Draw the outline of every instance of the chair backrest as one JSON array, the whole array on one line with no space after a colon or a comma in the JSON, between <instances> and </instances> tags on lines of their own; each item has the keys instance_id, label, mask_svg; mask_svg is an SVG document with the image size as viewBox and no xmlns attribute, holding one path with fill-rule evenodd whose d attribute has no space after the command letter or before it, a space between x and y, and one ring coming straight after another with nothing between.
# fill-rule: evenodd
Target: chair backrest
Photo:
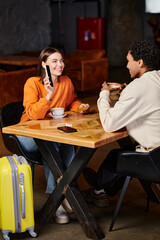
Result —
<instances>
[{"instance_id":1,"label":"chair backrest","mask_svg":"<svg viewBox=\"0 0 160 240\"><path fill-rule=\"evenodd\" d=\"M0 72L0 108L1 108L5 105L12 102L22 101L23 99L23 95L24 85L27 79L33 76L35 76L36 72L36 68L28 68L26 69L17 70L13 71L5 72L4 73Z\"/></svg>"},{"instance_id":2,"label":"chair backrest","mask_svg":"<svg viewBox=\"0 0 160 240\"><path fill-rule=\"evenodd\" d=\"M20 119L22 115L23 110L24 112L23 102L13 102L8 104L7 104L1 108L0 116L1 122L1 127L5 127L7 126L16 124L20 122Z\"/></svg>"},{"instance_id":3,"label":"chair backrest","mask_svg":"<svg viewBox=\"0 0 160 240\"><path fill-rule=\"evenodd\" d=\"M42 159L41 153L40 152L34 153L34 156L28 152L26 153L21 146L21 145L18 139L15 135L10 134L6 134L2 133L2 136L4 144L7 150L8 150L12 153L16 153L17 155L21 155L25 157L27 160L28 161L34 164L43 164L41 159ZM16 124L20 122L20 119L24 110L23 103L23 102L19 101L21 102L15 102L9 103L2 107L0 113L0 117L1 129L7 126Z\"/></svg>"},{"instance_id":4,"label":"chair backrest","mask_svg":"<svg viewBox=\"0 0 160 240\"><path fill-rule=\"evenodd\" d=\"M95 49L93 50L74 50L72 54L71 55L70 61L68 67L69 69L76 70L80 70L81 68L81 62L85 60L90 60L99 59L105 57L106 52L105 49Z\"/></svg>"},{"instance_id":5,"label":"chair backrest","mask_svg":"<svg viewBox=\"0 0 160 240\"><path fill-rule=\"evenodd\" d=\"M22 113L24 109L23 104L22 102L14 102L4 105L1 109L0 114L0 118L1 132L2 130L2 128L7 126L12 125L19 123ZM9 134L5 134L2 131L2 136L4 145L5 145L6 149L12 153L17 153L15 154L20 155L21 153L20 147L18 146L18 142L17 138L13 135Z\"/></svg>"},{"instance_id":6,"label":"chair backrest","mask_svg":"<svg viewBox=\"0 0 160 240\"><path fill-rule=\"evenodd\" d=\"M0 69L0 73L5 73L6 71L4 69Z\"/></svg>"},{"instance_id":7,"label":"chair backrest","mask_svg":"<svg viewBox=\"0 0 160 240\"><path fill-rule=\"evenodd\" d=\"M117 162L116 171L121 174L124 175L147 180L154 182L160 183L160 147L158 147L153 150L149 152L130 152L124 151L119 154L119 157Z\"/></svg>"}]
</instances>

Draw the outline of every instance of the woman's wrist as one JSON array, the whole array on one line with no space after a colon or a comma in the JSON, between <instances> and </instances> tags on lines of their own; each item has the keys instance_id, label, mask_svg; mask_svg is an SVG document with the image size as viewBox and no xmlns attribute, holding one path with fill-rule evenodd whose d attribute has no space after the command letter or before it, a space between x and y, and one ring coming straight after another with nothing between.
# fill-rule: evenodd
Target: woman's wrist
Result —
<instances>
[{"instance_id":1,"label":"woman's wrist","mask_svg":"<svg viewBox=\"0 0 160 240\"><path fill-rule=\"evenodd\" d=\"M47 93L46 98L48 101L51 101L52 97L49 93L48 95Z\"/></svg>"}]
</instances>

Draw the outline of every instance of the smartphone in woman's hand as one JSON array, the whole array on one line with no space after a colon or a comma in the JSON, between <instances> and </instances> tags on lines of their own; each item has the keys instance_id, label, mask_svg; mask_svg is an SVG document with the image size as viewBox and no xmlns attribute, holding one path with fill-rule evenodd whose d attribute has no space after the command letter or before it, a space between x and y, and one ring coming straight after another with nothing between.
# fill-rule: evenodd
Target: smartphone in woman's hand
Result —
<instances>
[{"instance_id":1,"label":"smartphone in woman's hand","mask_svg":"<svg viewBox=\"0 0 160 240\"><path fill-rule=\"evenodd\" d=\"M49 77L50 84L53 88L53 85L51 73L49 66L50 65L46 65L46 69L48 77Z\"/></svg>"}]
</instances>

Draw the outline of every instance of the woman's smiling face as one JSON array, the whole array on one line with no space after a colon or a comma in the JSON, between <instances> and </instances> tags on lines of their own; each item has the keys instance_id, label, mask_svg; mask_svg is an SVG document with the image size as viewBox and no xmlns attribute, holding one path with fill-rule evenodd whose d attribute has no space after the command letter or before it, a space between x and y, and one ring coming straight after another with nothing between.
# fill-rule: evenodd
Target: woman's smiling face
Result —
<instances>
[{"instance_id":1,"label":"woman's smiling face","mask_svg":"<svg viewBox=\"0 0 160 240\"><path fill-rule=\"evenodd\" d=\"M47 65L49 65L52 77L54 78L59 76L63 74L62 73L64 68L64 60L61 54L57 52L56 52L52 54L48 57L46 62L44 63Z\"/></svg>"}]
</instances>

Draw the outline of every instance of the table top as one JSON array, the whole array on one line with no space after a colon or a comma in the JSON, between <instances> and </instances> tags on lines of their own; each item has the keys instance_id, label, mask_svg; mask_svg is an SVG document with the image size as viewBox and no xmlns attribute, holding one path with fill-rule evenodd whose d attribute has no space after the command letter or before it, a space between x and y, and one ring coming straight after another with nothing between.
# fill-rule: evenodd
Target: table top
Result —
<instances>
[{"instance_id":1,"label":"table top","mask_svg":"<svg viewBox=\"0 0 160 240\"><path fill-rule=\"evenodd\" d=\"M126 129L123 129L113 133L109 133L104 131L100 121L98 112L94 110L90 113L86 114L82 114L73 112L65 112L66 114L65 118L57 119L49 118L42 120L34 120L23 123L19 123L19 124L6 127L2 128L3 133L13 134L31 137L45 140L59 142L79 146L92 148L96 148L102 146L106 144L123 138L128 136ZM67 133L57 129L57 127L65 126L67 124L72 124L72 127L77 129L77 132Z\"/></svg>"},{"instance_id":2,"label":"table top","mask_svg":"<svg viewBox=\"0 0 160 240\"><path fill-rule=\"evenodd\" d=\"M38 57L29 56L19 55L0 55L0 64L12 65L21 66L30 66L37 65L38 63Z\"/></svg>"}]
</instances>

